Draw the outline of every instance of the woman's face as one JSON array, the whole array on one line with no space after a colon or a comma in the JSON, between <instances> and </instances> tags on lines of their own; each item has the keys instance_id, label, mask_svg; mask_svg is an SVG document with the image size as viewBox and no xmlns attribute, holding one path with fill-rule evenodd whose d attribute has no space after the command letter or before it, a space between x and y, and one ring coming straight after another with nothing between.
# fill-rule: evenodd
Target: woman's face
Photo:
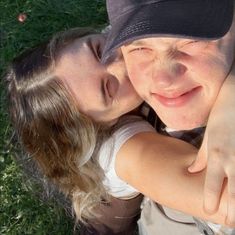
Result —
<instances>
[{"instance_id":1,"label":"woman's face","mask_svg":"<svg viewBox=\"0 0 235 235\"><path fill-rule=\"evenodd\" d=\"M126 72L124 62L122 59L113 62L107 66L100 64L100 56L105 40L104 36L101 34L95 34L86 36L77 40L67 47L64 50L56 66L55 73L66 85L74 96L77 102L80 111L89 116L94 120L100 122L114 122L122 115L134 109L141 104L142 100L137 94L130 82Z\"/></svg>"}]
</instances>

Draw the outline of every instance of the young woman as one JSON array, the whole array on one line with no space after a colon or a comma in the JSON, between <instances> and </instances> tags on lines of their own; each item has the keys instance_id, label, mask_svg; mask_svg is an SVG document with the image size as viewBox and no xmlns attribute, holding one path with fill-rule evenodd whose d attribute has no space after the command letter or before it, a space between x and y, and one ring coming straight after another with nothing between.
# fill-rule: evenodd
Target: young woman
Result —
<instances>
[{"instance_id":1,"label":"young woman","mask_svg":"<svg viewBox=\"0 0 235 235\"><path fill-rule=\"evenodd\" d=\"M188 144L179 140L159 135L154 130L147 122L133 114L139 113L137 109L142 102L136 93L127 77L124 64L121 58L106 66L100 64L100 53L105 40L104 35L91 33L85 30L73 29L66 32L58 34L49 41L23 54L14 60L6 77L9 101L9 108L13 124L25 150L35 159L46 176L60 187L61 191L71 198L78 220L88 223L90 227L84 234L95 234L94 229L99 234L132 234L138 214L143 193L159 203L195 216L221 224L225 224L226 212L226 189L221 196L220 208L216 214L208 215L203 210L203 187L205 172L192 175L188 174L187 168L195 158L197 152L195 148Z\"/></svg>"}]
</instances>

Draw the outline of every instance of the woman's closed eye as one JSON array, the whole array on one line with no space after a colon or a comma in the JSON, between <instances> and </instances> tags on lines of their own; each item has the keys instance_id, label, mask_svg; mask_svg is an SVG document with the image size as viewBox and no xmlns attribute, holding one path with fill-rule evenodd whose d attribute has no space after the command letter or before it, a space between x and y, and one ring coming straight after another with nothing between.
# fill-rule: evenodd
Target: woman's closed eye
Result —
<instances>
[{"instance_id":1,"label":"woman's closed eye","mask_svg":"<svg viewBox=\"0 0 235 235\"><path fill-rule=\"evenodd\" d=\"M111 75L107 81L106 86L106 87L109 98L113 100L113 99L115 95L117 90L117 85L116 87L114 79L116 79L113 75L111 78Z\"/></svg>"},{"instance_id":2,"label":"woman's closed eye","mask_svg":"<svg viewBox=\"0 0 235 235\"><path fill-rule=\"evenodd\" d=\"M103 100L106 106L107 105L111 105L115 98L117 92L119 88L119 83L118 79L114 76L110 74L108 74L106 79L103 79L101 83L101 89Z\"/></svg>"},{"instance_id":3,"label":"woman's closed eye","mask_svg":"<svg viewBox=\"0 0 235 235\"><path fill-rule=\"evenodd\" d=\"M101 82L101 89L102 101L105 106L107 106L111 104L113 99L113 94L111 82L110 83L109 79L103 79Z\"/></svg>"},{"instance_id":4,"label":"woman's closed eye","mask_svg":"<svg viewBox=\"0 0 235 235\"><path fill-rule=\"evenodd\" d=\"M101 93L102 101L105 107L108 103L108 95L106 81L103 79L101 82Z\"/></svg>"}]
</instances>

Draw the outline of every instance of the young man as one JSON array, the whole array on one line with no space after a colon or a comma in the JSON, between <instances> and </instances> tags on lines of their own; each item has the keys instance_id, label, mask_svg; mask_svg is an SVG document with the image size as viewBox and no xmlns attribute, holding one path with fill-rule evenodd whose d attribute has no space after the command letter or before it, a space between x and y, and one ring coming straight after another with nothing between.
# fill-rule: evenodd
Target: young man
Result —
<instances>
[{"instance_id":1,"label":"young man","mask_svg":"<svg viewBox=\"0 0 235 235\"><path fill-rule=\"evenodd\" d=\"M232 23L233 15L233 0L227 0L140 0L136 1L126 0L107 0L107 8L112 28L107 40L107 44L104 53L104 61L120 46L124 57L130 79L139 94L154 110L166 125L165 131L177 137L182 134L182 130L190 130L205 126L210 112L225 79L230 70L234 58L235 34L235 27ZM235 169L234 152L229 156L223 156L218 152L211 155L208 162L205 186L205 209L211 213L217 211L221 192L225 179L228 183L228 189L229 203L227 213L229 225L233 225L235 221L234 215L235 207L235 183L234 179ZM149 201L143 209L141 224L147 234L180 234L194 234L190 229L185 229L186 224L192 224L192 220L161 207ZM214 234L214 230L222 232L223 228L217 228L213 225L209 226L202 221L194 219L203 234ZM170 230L161 230L162 225ZM233 232L229 230L223 233L228 234ZM200 128L196 130L203 132ZM152 218L150 214L157 217ZM191 139L186 139L189 143Z\"/></svg>"}]
</instances>

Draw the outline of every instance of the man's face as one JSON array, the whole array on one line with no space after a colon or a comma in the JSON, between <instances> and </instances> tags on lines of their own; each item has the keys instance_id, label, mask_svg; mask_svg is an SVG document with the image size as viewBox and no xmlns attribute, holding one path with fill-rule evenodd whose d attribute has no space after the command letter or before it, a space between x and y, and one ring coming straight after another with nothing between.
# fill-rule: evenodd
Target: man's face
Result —
<instances>
[{"instance_id":1,"label":"man's face","mask_svg":"<svg viewBox=\"0 0 235 235\"><path fill-rule=\"evenodd\" d=\"M200 126L205 125L210 111L219 92L225 78L229 72L233 59L233 47L234 43L231 33L227 33L224 37L218 40L208 41L200 41L189 39L169 38L157 37L138 40L126 45L121 48L125 61L130 79L134 87L141 97L152 107L162 120L168 127L180 130L192 129Z\"/></svg>"}]
</instances>

